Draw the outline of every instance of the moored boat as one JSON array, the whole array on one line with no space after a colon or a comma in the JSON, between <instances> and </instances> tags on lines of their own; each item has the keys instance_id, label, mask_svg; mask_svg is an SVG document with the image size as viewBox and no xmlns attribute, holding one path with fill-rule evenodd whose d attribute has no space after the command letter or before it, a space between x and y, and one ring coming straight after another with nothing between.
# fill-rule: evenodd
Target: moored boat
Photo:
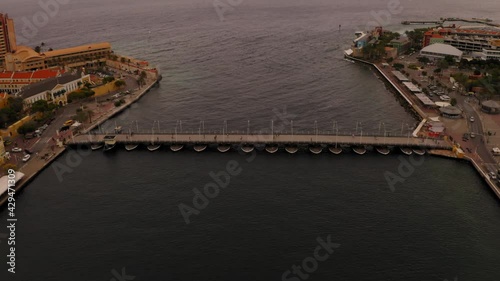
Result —
<instances>
[{"instance_id":1,"label":"moored boat","mask_svg":"<svg viewBox=\"0 0 500 281\"><path fill-rule=\"evenodd\" d=\"M286 146L285 149L288 153L293 154L297 153L298 151L298 147L296 146Z\"/></svg>"},{"instance_id":2,"label":"moored boat","mask_svg":"<svg viewBox=\"0 0 500 281\"><path fill-rule=\"evenodd\" d=\"M197 145L193 145L195 146L193 147L196 152L200 152L204 151L207 147L207 145L203 144L195 144Z\"/></svg>"},{"instance_id":3,"label":"moored boat","mask_svg":"<svg viewBox=\"0 0 500 281\"><path fill-rule=\"evenodd\" d=\"M170 148L173 152L177 152L183 149L184 145L182 144L174 144L170 146Z\"/></svg>"},{"instance_id":4,"label":"moored boat","mask_svg":"<svg viewBox=\"0 0 500 281\"><path fill-rule=\"evenodd\" d=\"M341 153L342 152L342 148L333 146L331 146L330 148L329 146L329 151L332 153L337 155Z\"/></svg>"},{"instance_id":5,"label":"moored boat","mask_svg":"<svg viewBox=\"0 0 500 281\"><path fill-rule=\"evenodd\" d=\"M107 151L112 150L116 145L116 137L113 135L108 135L104 137L104 150Z\"/></svg>"},{"instance_id":6,"label":"moored boat","mask_svg":"<svg viewBox=\"0 0 500 281\"><path fill-rule=\"evenodd\" d=\"M241 146L241 150L246 153L249 153L253 151L254 150L254 146L253 145L245 144Z\"/></svg>"},{"instance_id":7,"label":"moored boat","mask_svg":"<svg viewBox=\"0 0 500 281\"><path fill-rule=\"evenodd\" d=\"M140 145L137 144L129 144L125 145L126 152L127 151L131 151L135 149Z\"/></svg>"},{"instance_id":8,"label":"moored boat","mask_svg":"<svg viewBox=\"0 0 500 281\"><path fill-rule=\"evenodd\" d=\"M424 149L419 149L415 148L411 150L416 154L422 156L426 154L424 153L426 153Z\"/></svg>"},{"instance_id":9,"label":"moored boat","mask_svg":"<svg viewBox=\"0 0 500 281\"><path fill-rule=\"evenodd\" d=\"M224 153L230 150L231 148L231 146L226 144L220 144L217 149L220 152Z\"/></svg>"},{"instance_id":10,"label":"moored boat","mask_svg":"<svg viewBox=\"0 0 500 281\"><path fill-rule=\"evenodd\" d=\"M91 144L91 150L96 151L94 150L98 150L102 148L103 148L104 144L102 143L94 143L96 144Z\"/></svg>"},{"instance_id":11,"label":"moored boat","mask_svg":"<svg viewBox=\"0 0 500 281\"><path fill-rule=\"evenodd\" d=\"M357 147L353 147L352 149L356 154L361 155L365 154L367 150L366 149L364 146L355 146Z\"/></svg>"},{"instance_id":12,"label":"moored boat","mask_svg":"<svg viewBox=\"0 0 500 281\"><path fill-rule=\"evenodd\" d=\"M322 147L320 146L310 146L309 149L310 152L314 154L320 154L322 151Z\"/></svg>"},{"instance_id":13,"label":"moored boat","mask_svg":"<svg viewBox=\"0 0 500 281\"><path fill-rule=\"evenodd\" d=\"M388 155L390 153L390 149L387 147L377 147L375 148L377 152L383 155Z\"/></svg>"},{"instance_id":14,"label":"moored boat","mask_svg":"<svg viewBox=\"0 0 500 281\"><path fill-rule=\"evenodd\" d=\"M147 146L147 149L150 151L154 151L158 150L161 146L161 144L151 144Z\"/></svg>"},{"instance_id":15,"label":"moored boat","mask_svg":"<svg viewBox=\"0 0 500 281\"><path fill-rule=\"evenodd\" d=\"M406 147L400 147L401 152L407 155L411 155L412 154L412 150L410 148Z\"/></svg>"},{"instance_id":16,"label":"moored boat","mask_svg":"<svg viewBox=\"0 0 500 281\"><path fill-rule=\"evenodd\" d=\"M279 149L280 148L276 145L266 145L265 149L267 152L272 154L277 152Z\"/></svg>"}]
</instances>

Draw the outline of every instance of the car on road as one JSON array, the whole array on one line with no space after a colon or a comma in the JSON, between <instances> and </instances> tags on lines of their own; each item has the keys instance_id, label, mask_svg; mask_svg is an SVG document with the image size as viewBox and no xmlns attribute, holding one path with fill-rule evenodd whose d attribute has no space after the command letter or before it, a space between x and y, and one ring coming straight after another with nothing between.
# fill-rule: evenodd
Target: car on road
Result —
<instances>
[{"instance_id":1,"label":"car on road","mask_svg":"<svg viewBox=\"0 0 500 281\"><path fill-rule=\"evenodd\" d=\"M489 172L488 174L491 180L492 179L497 179L497 175L493 172Z\"/></svg>"},{"instance_id":2,"label":"car on road","mask_svg":"<svg viewBox=\"0 0 500 281\"><path fill-rule=\"evenodd\" d=\"M21 152L24 150L18 147L14 147L13 149L12 147L12 152Z\"/></svg>"},{"instance_id":3,"label":"car on road","mask_svg":"<svg viewBox=\"0 0 500 281\"><path fill-rule=\"evenodd\" d=\"M12 144L12 141L10 140L4 140L4 146L8 146L8 145Z\"/></svg>"},{"instance_id":4,"label":"car on road","mask_svg":"<svg viewBox=\"0 0 500 281\"><path fill-rule=\"evenodd\" d=\"M471 116L469 120L471 121L469 122L474 122L475 120L473 116Z\"/></svg>"},{"instance_id":5,"label":"car on road","mask_svg":"<svg viewBox=\"0 0 500 281\"><path fill-rule=\"evenodd\" d=\"M449 96L445 95L441 95L440 98L442 101L450 101L451 99Z\"/></svg>"},{"instance_id":6,"label":"car on road","mask_svg":"<svg viewBox=\"0 0 500 281\"><path fill-rule=\"evenodd\" d=\"M471 132L470 135L471 138L475 138L475 133L473 132Z\"/></svg>"},{"instance_id":7,"label":"car on road","mask_svg":"<svg viewBox=\"0 0 500 281\"><path fill-rule=\"evenodd\" d=\"M62 125L65 126L71 126L74 122L74 120L70 120L72 119L68 120Z\"/></svg>"},{"instance_id":8,"label":"car on road","mask_svg":"<svg viewBox=\"0 0 500 281\"><path fill-rule=\"evenodd\" d=\"M27 162L31 157L31 155L30 154L26 154L22 159L23 162Z\"/></svg>"},{"instance_id":9,"label":"car on road","mask_svg":"<svg viewBox=\"0 0 500 281\"><path fill-rule=\"evenodd\" d=\"M46 130L47 129L49 125L48 124L44 124L44 125L40 127L41 129Z\"/></svg>"}]
</instances>

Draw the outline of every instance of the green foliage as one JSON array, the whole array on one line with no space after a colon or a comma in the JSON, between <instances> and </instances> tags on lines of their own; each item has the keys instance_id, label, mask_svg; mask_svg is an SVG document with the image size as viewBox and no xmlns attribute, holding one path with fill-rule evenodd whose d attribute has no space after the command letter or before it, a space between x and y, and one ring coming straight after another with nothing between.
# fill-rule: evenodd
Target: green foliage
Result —
<instances>
[{"instance_id":1,"label":"green foliage","mask_svg":"<svg viewBox=\"0 0 500 281\"><path fill-rule=\"evenodd\" d=\"M420 57L419 56L418 61L424 64L426 64L430 62L430 59L426 57Z\"/></svg>"},{"instance_id":2,"label":"green foliage","mask_svg":"<svg viewBox=\"0 0 500 281\"><path fill-rule=\"evenodd\" d=\"M125 103L125 100L123 99L121 99L114 102L115 107L118 107Z\"/></svg>"},{"instance_id":3,"label":"green foliage","mask_svg":"<svg viewBox=\"0 0 500 281\"><path fill-rule=\"evenodd\" d=\"M81 100L85 99L94 95L95 93L95 92L87 88L83 88L79 90L68 94L68 103L70 103L74 101Z\"/></svg>"},{"instance_id":4,"label":"green foliage","mask_svg":"<svg viewBox=\"0 0 500 281\"><path fill-rule=\"evenodd\" d=\"M400 63L399 63L392 64L394 65L392 66L398 70L404 69L404 65Z\"/></svg>"},{"instance_id":5,"label":"green foliage","mask_svg":"<svg viewBox=\"0 0 500 281\"><path fill-rule=\"evenodd\" d=\"M37 124L33 121L29 121L22 125L17 129L17 132L20 134L25 135L27 134L35 131L37 127Z\"/></svg>"},{"instance_id":6,"label":"green foliage","mask_svg":"<svg viewBox=\"0 0 500 281\"><path fill-rule=\"evenodd\" d=\"M115 87L120 88L125 86L126 84L126 82L122 80L118 80L114 82L115 86Z\"/></svg>"},{"instance_id":7,"label":"green foliage","mask_svg":"<svg viewBox=\"0 0 500 281\"><path fill-rule=\"evenodd\" d=\"M414 64L411 64L407 67L410 69L414 70L418 70L418 66Z\"/></svg>"},{"instance_id":8,"label":"green foliage","mask_svg":"<svg viewBox=\"0 0 500 281\"><path fill-rule=\"evenodd\" d=\"M1 109L0 110L0 128L5 128L21 119L23 116L23 99L18 97L14 98L15 97L9 97L8 100L8 104L5 108Z\"/></svg>"},{"instance_id":9,"label":"green foliage","mask_svg":"<svg viewBox=\"0 0 500 281\"><path fill-rule=\"evenodd\" d=\"M115 77L111 76L107 76L103 78L102 83L105 84L106 84L115 80Z\"/></svg>"},{"instance_id":10,"label":"green foliage","mask_svg":"<svg viewBox=\"0 0 500 281\"><path fill-rule=\"evenodd\" d=\"M31 112L35 113L38 112L45 112L49 110L49 105L47 101L45 100L39 100L35 102L31 105Z\"/></svg>"}]
</instances>

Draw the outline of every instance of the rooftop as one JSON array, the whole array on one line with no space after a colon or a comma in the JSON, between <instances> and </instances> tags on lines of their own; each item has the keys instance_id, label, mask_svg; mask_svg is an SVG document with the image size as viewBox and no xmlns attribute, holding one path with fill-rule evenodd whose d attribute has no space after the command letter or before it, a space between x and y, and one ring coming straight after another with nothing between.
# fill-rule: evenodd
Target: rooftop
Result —
<instances>
[{"instance_id":1,"label":"rooftop","mask_svg":"<svg viewBox=\"0 0 500 281\"><path fill-rule=\"evenodd\" d=\"M31 97L45 91L50 91L56 86L60 84L65 84L76 80L81 78L81 75L70 73L66 73L58 77L55 77L43 80L37 83L32 84L25 87L17 94L24 99Z\"/></svg>"},{"instance_id":2,"label":"rooftop","mask_svg":"<svg viewBox=\"0 0 500 281\"><path fill-rule=\"evenodd\" d=\"M463 52L456 48L450 45L439 43L435 43L423 48L421 51L422 52L436 53L446 55L458 56L458 57L462 56Z\"/></svg>"},{"instance_id":3,"label":"rooftop","mask_svg":"<svg viewBox=\"0 0 500 281\"><path fill-rule=\"evenodd\" d=\"M83 52L91 50L106 49L111 49L111 44L106 42L102 43L100 43L84 45L75 47L68 48L49 51L42 53L42 55L48 58L56 56L70 55L71 54Z\"/></svg>"}]
</instances>

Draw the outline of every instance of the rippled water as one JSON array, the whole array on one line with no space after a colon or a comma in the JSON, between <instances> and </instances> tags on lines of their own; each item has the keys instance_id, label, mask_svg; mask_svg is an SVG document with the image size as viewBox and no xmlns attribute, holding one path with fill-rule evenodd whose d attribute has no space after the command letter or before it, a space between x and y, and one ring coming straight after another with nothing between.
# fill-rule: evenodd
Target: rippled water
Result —
<instances>
[{"instance_id":1,"label":"rippled water","mask_svg":"<svg viewBox=\"0 0 500 281\"><path fill-rule=\"evenodd\" d=\"M86 157L73 173L66 174L60 183L51 167L45 171L19 196L18 273L13 280L111 280L113 268L119 272L123 267L138 280L280 280L284 272L314 253L317 238L330 236L340 247L310 275L309 280L455 280L499 280L500 274L497 266L500 233L498 201L468 164L429 157L391 191L385 177L387 172L396 173L403 158L396 154L386 157L371 153L364 156L323 154L318 156L302 153L292 156L282 153L271 155L259 152L251 161L235 152L224 154L209 151L199 154L189 151L174 154L165 150L152 153L143 150L105 154L96 152ZM164 77L160 88L153 90L134 107L108 122L113 128L115 121L126 127L136 120L142 130L150 130L154 121L159 120L163 131L173 130L178 120L182 120L184 130L197 130L201 119L208 129L220 130L227 119L229 130L247 130L248 119L252 131L268 129L272 119L280 130L289 130L291 119L296 130L312 131L316 120L320 130L329 130L335 120L344 132L353 131L359 121L365 132L378 130L382 121L388 130L398 132L404 124L412 126L415 122L369 68L342 60L342 50L348 47L354 31L372 19L371 12L386 9L386 1L256 1L244 0L220 20L211 1L72 1L60 7L60 13L30 41L33 46L42 41L55 48L98 41L111 41L116 51L149 60L160 66ZM390 27L402 30L398 23L404 19L455 16L493 17L500 6L494 1L475 3L401 2L405 10L391 19ZM229 161L237 161L243 172L230 178L230 184L186 225L179 211L179 203L192 204L193 188L201 189L212 180L208 173L223 171ZM17 20L41 10L36 6L8 0L2 6ZM57 161L66 165L67 153ZM5 243L0 243L1 252L6 252Z\"/></svg>"}]
</instances>

